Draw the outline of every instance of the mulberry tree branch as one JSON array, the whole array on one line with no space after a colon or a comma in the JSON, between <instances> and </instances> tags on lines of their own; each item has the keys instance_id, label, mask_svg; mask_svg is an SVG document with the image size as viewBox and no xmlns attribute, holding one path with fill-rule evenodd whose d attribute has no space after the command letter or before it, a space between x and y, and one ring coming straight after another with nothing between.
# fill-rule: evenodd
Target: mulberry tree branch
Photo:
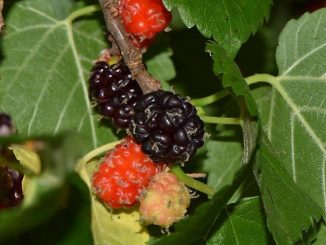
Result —
<instances>
[{"instance_id":1,"label":"mulberry tree branch","mask_svg":"<svg viewBox=\"0 0 326 245\"><path fill-rule=\"evenodd\" d=\"M129 40L128 35L125 30L120 18L118 14L118 0L99 0L100 5L104 16L107 28L111 35L112 36L111 41L113 41L113 45L118 47L123 58L125 63L129 68L133 78L137 81L139 85L142 89L144 93L148 93L156 90L161 88L160 82L156 80L148 73L142 60L142 55L141 50L133 46Z\"/></svg>"},{"instance_id":2,"label":"mulberry tree branch","mask_svg":"<svg viewBox=\"0 0 326 245\"><path fill-rule=\"evenodd\" d=\"M0 33L2 32L4 27L4 23L3 14L2 15L3 10L4 0L0 0Z\"/></svg>"}]
</instances>

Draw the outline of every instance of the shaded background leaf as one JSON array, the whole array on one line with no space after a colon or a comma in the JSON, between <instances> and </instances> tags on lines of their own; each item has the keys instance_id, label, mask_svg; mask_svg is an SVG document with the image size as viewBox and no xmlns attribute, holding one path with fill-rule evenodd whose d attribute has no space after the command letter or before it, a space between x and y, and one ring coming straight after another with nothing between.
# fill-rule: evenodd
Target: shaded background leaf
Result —
<instances>
[{"instance_id":1,"label":"shaded background leaf","mask_svg":"<svg viewBox=\"0 0 326 245\"><path fill-rule=\"evenodd\" d=\"M83 240L88 243L92 243L92 236L90 228L90 204L87 193L87 189L85 185L75 173L73 168L85 146L75 137L65 135L60 137L54 138L43 139L43 144L44 148L39 152L43 171L38 175L31 178L28 184L28 191L25 196L22 205L16 208L5 210L0 212L0 240L6 244L14 242L19 244L23 241L25 243L38 241L42 245L50 237L54 238L46 244L55 244L59 241L63 243L70 241L78 241ZM23 161L28 160L25 157ZM79 234L80 230L83 234Z\"/></svg>"},{"instance_id":2,"label":"shaded background leaf","mask_svg":"<svg viewBox=\"0 0 326 245\"><path fill-rule=\"evenodd\" d=\"M156 79L160 81L162 86L163 90L168 90L170 89L169 84L168 82L175 78L176 74L176 73L173 62L171 57L173 54L173 52L171 48L166 47L161 50L155 50L150 53L148 58L145 62L148 72Z\"/></svg>"}]
</instances>

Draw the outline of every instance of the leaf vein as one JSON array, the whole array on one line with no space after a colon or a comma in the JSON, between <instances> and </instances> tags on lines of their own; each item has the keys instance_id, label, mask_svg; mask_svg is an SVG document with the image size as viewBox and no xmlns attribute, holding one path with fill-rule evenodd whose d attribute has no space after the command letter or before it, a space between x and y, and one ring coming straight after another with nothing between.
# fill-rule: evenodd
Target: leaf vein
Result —
<instances>
[{"instance_id":1,"label":"leaf vein","mask_svg":"<svg viewBox=\"0 0 326 245\"><path fill-rule=\"evenodd\" d=\"M294 140L295 135L294 128L295 119L295 115L292 111L290 118L290 131L291 149L291 159L292 173L293 179L295 183L297 182L296 169L295 152L295 138Z\"/></svg>"},{"instance_id":2,"label":"leaf vein","mask_svg":"<svg viewBox=\"0 0 326 245\"><path fill-rule=\"evenodd\" d=\"M83 72L82 66L79 60L77 49L74 41L72 28L71 23L67 21L66 24L67 28L68 42L70 43L74 58L77 67L79 79L78 79L81 84L83 90L85 102L87 109L88 112L90 125L92 138L93 142L93 147L96 148L98 141L97 143L97 138L95 128L94 121L92 117L92 109L89 102L88 97L88 90L86 86L86 82L84 77Z\"/></svg>"},{"instance_id":3,"label":"leaf vein","mask_svg":"<svg viewBox=\"0 0 326 245\"><path fill-rule=\"evenodd\" d=\"M18 5L22 10L26 10L32 12L33 12L42 17L45 19L46 19L54 23L58 22L58 20L53 18L48 15L44 14L46 13L41 12L33 7L29 6L23 6L23 4L18 4Z\"/></svg>"},{"instance_id":4,"label":"leaf vein","mask_svg":"<svg viewBox=\"0 0 326 245\"><path fill-rule=\"evenodd\" d=\"M268 124L267 129L267 135L270 141L272 141L272 129L274 113L275 103L275 97L276 95L274 87L273 89L272 87L270 107L268 121L267 126Z\"/></svg>"},{"instance_id":5,"label":"leaf vein","mask_svg":"<svg viewBox=\"0 0 326 245\"><path fill-rule=\"evenodd\" d=\"M44 95L49 84L49 79L50 81L54 69L50 69L48 74L45 80L39 96L34 107L33 113L28 126L27 134L30 135L31 133L32 126L36 117L36 115ZM60 61L64 56L64 55L68 50L69 45L66 45L64 49L62 49L60 53L54 61L52 67L55 67Z\"/></svg>"},{"instance_id":6,"label":"leaf vein","mask_svg":"<svg viewBox=\"0 0 326 245\"><path fill-rule=\"evenodd\" d=\"M53 32L59 27L62 25L60 24L56 24L58 25L55 25L44 33L41 38L39 42L37 42L33 48L30 51L29 55L26 56L26 57L17 71L12 79L11 83L9 85L6 89L7 93L15 83L18 78L20 75L25 69L31 59L32 59L39 54L38 53L37 50L39 50L41 46L45 43L46 45L46 41L49 35Z\"/></svg>"},{"instance_id":7,"label":"leaf vein","mask_svg":"<svg viewBox=\"0 0 326 245\"><path fill-rule=\"evenodd\" d=\"M326 155L324 155L324 159L322 165L322 188L323 192L324 206L324 210L326 213Z\"/></svg>"},{"instance_id":8,"label":"leaf vein","mask_svg":"<svg viewBox=\"0 0 326 245\"><path fill-rule=\"evenodd\" d=\"M322 153L326 155L326 150L323 145L323 144L309 124L301 113L300 109L298 107L287 93L280 83L275 83L274 85L275 87L282 96L289 106L293 111L293 112L297 117L314 141L321 151Z\"/></svg>"},{"instance_id":9,"label":"leaf vein","mask_svg":"<svg viewBox=\"0 0 326 245\"><path fill-rule=\"evenodd\" d=\"M313 49L309 52L302 56L289 67L283 74L284 75L285 75L292 71L293 69L307 58L309 57L318 51L324 48L325 46L326 48L326 42Z\"/></svg>"},{"instance_id":10,"label":"leaf vein","mask_svg":"<svg viewBox=\"0 0 326 245\"><path fill-rule=\"evenodd\" d=\"M67 99L61 112L59 116L59 118L54 130L54 136L57 133L62 123L63 118L67 109L69 105L72 101L73 95L76 93L78 86L81 84L77 83L76 83L69 93L67 97Z\"/></svg>"}]
</instances>

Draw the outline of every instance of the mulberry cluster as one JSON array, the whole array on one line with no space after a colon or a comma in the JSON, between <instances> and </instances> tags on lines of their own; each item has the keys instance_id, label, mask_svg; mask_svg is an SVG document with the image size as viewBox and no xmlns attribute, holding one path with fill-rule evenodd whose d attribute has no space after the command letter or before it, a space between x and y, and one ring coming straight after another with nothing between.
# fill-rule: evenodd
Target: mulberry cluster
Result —
<instances>
[{"instance_id":1,"label":"mulberry cluster","mask_svg":"<svg viewBox=\"0 0 326 245\"><path fill-rule=\"evenodd\" d=\"M171 92L159 90L144 95L138 102L135 108L135 114L130 125L130 131L132 135L142 146L142 150L151 157L154 161L179 162L184 162L194 155L197 149L203 145L204 131L204 122L198 117L197 112L194 106L187 102L185 98Z\"/></svg>"},{"instance_id":2,"label":"mulberry cluster","mask_svg":"<svg viewBox=\"0 0 326 245\"><path fill-rule=\"evenodd\" d=\"M90 100L95 103L97 112L105 118L111 118L114 124L119 128L128 128L131 119L134 113L134 108L138 99L143 95L142 91L137 82L132 79L130 72L126 65L121 61L118 63L110 66L105 62L101 61L94 64L89 81L89 92Z\"/></svg>"}]
</instances>

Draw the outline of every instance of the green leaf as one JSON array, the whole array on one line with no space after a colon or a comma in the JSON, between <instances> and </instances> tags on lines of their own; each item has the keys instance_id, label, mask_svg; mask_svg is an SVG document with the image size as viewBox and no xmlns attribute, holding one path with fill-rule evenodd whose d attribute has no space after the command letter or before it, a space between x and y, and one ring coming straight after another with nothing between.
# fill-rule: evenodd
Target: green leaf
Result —
<instances>
[{"instance_id":1,"label":"green leaf","mask_svg":"<svg viewBox=\"0 0 326 245\"><path fill-rule=\"evenodd\" d=\"M149 58L146 62L147 69L150 74L156 79L160 81L164 90L170 90L168 82L174 78L175 78L176 74L176 73L173 62L171 58L173 54L173 53L172 49L168 48L166 48L166 49L155 55Z\"/></svg>"},{"instance_id":2,"label":"green leaf","mask_svg":"<svg viewBox=\"0 0 326 245\"><path fill-rule=\"evenodd\" d=\"M241 160L242 152L243 148L241 143L236 141L227 141L219 140L221 141L213 140L215 141L210 140L205 142L206 147L207 151L207 157L204 162L203 170L209 173L208 176L207 184L212 187L217 191L221 190L223 187L232 183L235 173L238 172L241 167Z\"/></svg>"},{"instance_id":3,"label":"green leaf","mask_svg":"<svg viewBox=\"0 0 326 245\"><path fill-rule=\"evenodd\" d=\"M322 223L318 233L317 236L316 240L314 244L315 245L322 245L326 244L326 228L325 223Z\"/></svg>"},{"instance_id":4,"label":"green leaf","mask_svg":"<svg viewBox=\"0 0 326 245\"><path fill-rule=\"evenodd\" d=\"M31 178L28 185L28 192L26 192L22 204L18 207L0 212L0 241L7 239L13 240L23 238L25 233L33 229L38 226L42 226L54 217L60 212L71 205L73 201L78 202L83 200L84 204L79 208L83 209L84 217L77 215L76 219L81 218L79 226L85 231L85 238L87 235L91 239L90 231L87 234L87 230L90 225L87 221L90 216L89 211L87 217L87 200L80 195L73 197L75 192L71 190L81 189L76 185L82 185L79 178L73 181L74 170L74 166L82 151L86 148L77 138L67 135L59 137L42 141L42 149L39 154L42 165L42 173ZM71 226L67 224L66 234L69 234ZM77 239L80 235L76 233L70 237Z\"/></svg>"},{"instance_id":5,"label":"green leaf","mask_svg":"<svg viewBox=\"0 0 326 245\"><path fill-rule=\"evenodd\" d=\"M262 194L262 197L267 217L267 223L270 230L278 244L293 244L302 239L303 231L308 231L311 226L312 226L322 218L323 210L319 207L315 201L310 198L309 194L300 188L290 175L284 166L284 161L280 162L281 157L276 153L266 137L263 137L258 157L259 166L261 173L260 179L259 181Z\"/></svg>"},{"instance_id":6,"label":"green leaf","mask_svg":"<svg viewBox=\"0 0 326 245\"><path fill-rule=\"evenodd\" d=\"M8 148L12 150L15 157L20 163L23 166L27 167L34 174L40 174L41 170L41 162L37 153L23 145L19 145L15 144L17 145L12 145ZM33 177L26 175L25 175L22 181L22 186L23 192L25 196L28 195L29 188L28 187L31 182L33 179Z\"/></svg>"},{"instance_id":7,"label":"green leaf","mask_svg":"<svg viewBox=\"0 0 326 245\"><path fill-rule=\"evenodd\" d=\"M265 218L263 208L260 199L257 197L253 197L251 198L247 198L242 200L236 204L228 205L224 210L219 219L217 223L221 224L219 228L210 238L207 243L208 245L229 244L245 244L243 245L252 244L269 244L270 239L268 231L265 222Z\"/></svg>"},{"instance_id":8,"label":"green leaf","mask_svg":"<svg viewBox=\"0 0 326 245\"><path fill-rule=\"evenodd\" d=\"M1 89L1 103L0 110L13 115L20 135L26 136L43 134L54 135L67 131L73 131L84 137L89 146L88 149L93 148L106 142L114 137L108 129L99 125L97 117L93 113L88 97L88 87L87 82L92 63L96 58L101 49L106 47L100 25L94 18L75 18L96 11L94 7L76 11L70 14L67 10L72 7L70 1L61 2L50 0L45 5L43 0L28 0L16 2L10 10L6 19L6 33L2 38L3 60L0 67L1 75L0 85Z\"/></svg>"},{"instance_id":9,"label":"green leaf","mask_svg":"<svg viewBox=\"0 0 326 245\"><path fill-rule=\"evenodd\" d=\"M291 20L284 29L279 39L280 46L277 49L276 57L279 70L279 77L271 78L269 82L272 86L271 92L267 91L271 99L264 102L265 108L269 108L268 113L266 113L266 109L262 115L262 125L272 145L279 154L279 158L296 184L306 192L326 213L326 137L324 121L326 109L325 97L326 85L326 74L325 70L326 64L325 54L326 50L326 30L325 26L326 18L326 10L323 9L312 14L306 14L297 20Z\"/></svg>"},{"instance_id":10,"label":"green leaf","mask_svg":"<svg viewBox=\"0 0 326 245\"><path fill-rule=\"evenodd\" d=\"M127 210L117 211L110 210L103 205L93 194L91 194L92 210L92 231L95 243L96 244L128 244L141 245L146 243L149 239L149 235L145 227L142 226L139 221L140 217L138 210L132 209ZM88 186L91 192L91 178L94 173L98 168L100 162L93 161L88 163L80 163L78 166L77 171L82 178Z\"/></svg>"},{"instance_id":11,"label":"green leaf","mask_svg":"<svg viewBox=\"0 0 326 245\"><path fill-rule=\"evenodd\" d=\"M214 66L213 68L216 75L221 75L223 87L230 88L236 96L240 96L244 97L247 107L249 111L252 116L256 116L258 112L257 111L256 105L249 88L246 82L242 76L239 68L235 62L231 58L226 55L224 50L216 43L211 43L207 45L207 50L212 53L212 57L214 61Z\"/></svg>"},{"instance_id":12,"label":"green leaf","mask_svg":"<svg viewBox=\"0 0 326 245\"><path fill-rule=\"evenodd\" d=\"M64 190L63 194L66 195L63 206L62 203L57 212L49 219L34 227L30 227L28 231L18 236L16 234L3 244L60 244L64 245L77 244L93 244L93 238L90 226L91 218L90 200L87 186L85 184L75 172L69 176L66 188Z\"/></svg>"},{"instance_id":13,"label":"green leaf","mask_svg":"<svg viewBox=\"0 0 326 245\"><path fill-rule=\"evenodd\" d=\"M248 1L236 0L229 1L221 0L217 0L213 1L209 0L164 0L169 9L177 7L184 22L189 28L195 25L204 36L209 37L213 37L226 52L230 57L234 58L242 43L246 41L252 33L255 33L264 20L268 16L271 3L271 0L246 0Z\"/></svg>"}]
</instances>

